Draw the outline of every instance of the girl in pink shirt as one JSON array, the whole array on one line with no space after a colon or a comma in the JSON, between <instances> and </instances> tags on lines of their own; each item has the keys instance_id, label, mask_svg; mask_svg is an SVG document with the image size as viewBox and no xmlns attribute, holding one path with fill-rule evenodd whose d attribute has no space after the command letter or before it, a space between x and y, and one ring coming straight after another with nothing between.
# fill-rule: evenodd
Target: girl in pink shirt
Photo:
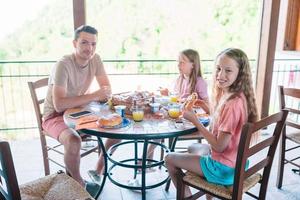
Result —
<instances>
[{"instance_id":1,"label":"girl in pink shirt","mask_svg":"<svg viewBox=\"0 0 300 200\"><path fill-rule=\"evenodd\" d=\"M203 79L201 70L200 57L197 51L192 49L187 49L179 53L178 68L180 73L174 84L173 92L177 94L179 98L179 101L184 102L188 96L195 92L198 94L199 102L205 105L204 110L205 112L209 113L209 101L207 89L207 82ZM161 94L166 96L169 95L169 89L165 88L161 90Z\"/></svg>"},{"instance_id":2,"label":"girl in pink shirt","mask_svg":"<svg viewBox=\"0 0 300 200\"><path fill-rule=\"evenodd\" d=\"M247 122L253 122L257 121L258 115L256 106L249 62L245 53L238 49L230 48L223 51L217 56L215 65L216 65L213 90L213 98L211 131L208 131L198 120L194 112L190 110L184 110L183 116L194 124L198 128L198 133L206 139L211 148L211 154L206 156L199 155L199 153L194 151L186 154L180 153L170 153L165 157L165 161L172 180L176 187L176 174L179 170L184 169L195 173L207 179L207 181L218 184L229 186L233 184L234 170L242 126ZM191 192L187 186L185 192L186 197L191 196ZM207 196L208 200L211 197Z\"/></svg>"},{"instance_id":3,"label":"girl in pink shirt","mask_svg":"<svg viewBox=\"0 0 300 200\"><path fill-rule=\"evenodd\" d=\"M200 99L203 105L203 110L207 113L209 113L208 96L207 88L207 84L202 77L201 67L200 62L200 57L197 51L190 49L186 49L179 54L178 67L180 74L175 83L174 88L175 93L177 93L180 101L184 101L188 96L195 92L198 94L198 98ZM147 156L149 159L153 159L154 151L157 145L150 144L148 150ZM163 95L169 95L168 89L164 89L164 91L161 91ZM156 142L160 142L157 139Z\"/></svg>"},{"instance_id":4,"label":"girl in pink shirt","mask_svg":"<svg viewBox=\"0 0 300 200\"><path fill-rule=\"evenodd\" d=\"M208 102L207 84L203 78L202 77L201 67L200 63L200 59L199 55L197 51L190 49L189 49L182 51L179 56L178 67L180 74L176 81L174 88L175 92L179 94L181 100L186 98L195 91L198 95L198 98L207 102Z\"/></svg>"}]
</instances>

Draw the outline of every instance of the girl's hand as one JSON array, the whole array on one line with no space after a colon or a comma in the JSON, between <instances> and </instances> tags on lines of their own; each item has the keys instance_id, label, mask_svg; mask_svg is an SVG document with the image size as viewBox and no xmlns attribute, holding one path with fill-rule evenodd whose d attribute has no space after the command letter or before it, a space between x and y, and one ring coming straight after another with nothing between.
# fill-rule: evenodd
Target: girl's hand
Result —
<instances>
[{"instance_id":1,"label":"girl's hand","mask_svg":"<svg viewBox=\"0 0 300 200\"><path fill-rule=\"evenodd\" d=\"M207 104L207 101L198 99L194 102L194 107L198 107L202 108L205 112L206 113L210 114L208 102Z\"/></svg>"},{"instance_id":2,"label":"girl's hand","mask_svg":"<svg viewBox=\"0 0 300 200\"><path fill-rule=\"evenodd\" d=\"M193 123L194 125L199 124L198 118L197 117L193 110L189 110L185 109L183 111L183 117Z\"/></svg>"},{"instance_id":3,"label":"girl's hand","mask_svg":"<svg viewBox=\"0 0 300 200\"><path fill-rule=\"evenodd\" d=\"M193 92L195 93L193 93L187 97L187 98L184 104L184 108L187 110L188 110L192 111L193 109L194 104L198 97L197 93Z\"/></svg>"},{"instance_id":4,"label":"girl's hand","mask_svg":"<svg viewBox=\"0 0 300 200\"><path fill-rule=\"evenodd\" d=\"M160 88L160 94L163 96L168 96L169 94L169 90L166 88Z\"/></svg>"},{"instance_id":5,"label":"girl's hand","mask_svg":"<svg viewBox=\"0 0 300 200\"><path fill-rule=\"evenodd\" d=\"M206 104L205 101L201 100L202 99L198 99L194 102L194 106L197 107L204 107L202 106Z\"/></svg>"}]
</instances>

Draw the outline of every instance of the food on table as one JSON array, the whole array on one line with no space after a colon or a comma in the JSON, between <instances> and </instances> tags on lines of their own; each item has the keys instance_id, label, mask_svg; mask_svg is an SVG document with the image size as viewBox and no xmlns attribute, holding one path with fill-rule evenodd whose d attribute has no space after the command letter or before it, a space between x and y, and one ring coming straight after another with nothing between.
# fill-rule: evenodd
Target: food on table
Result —
<instances>
[{"instance_id":1,"label":"food on table","mask_svg":"<svg viewBox=\"0 0 300 200\"><path fill-rule=\"evenodd\" d=\"M112 99L112 103L114 106L119 105L124 105L126 106L125 113L130 115L132 114L132 110L133 102L136 101L136 105L144 107L144 111L145 113L149 113L151 112L151 108L149 104L151 103L151 100L154 95L154 94L147 91L134 91L136 92L132 92L122 93L117 95L113 95Z\"/></svg>"},{"instance_id":2,"label":"food on table","mask_svg":"<svg viewBox=\"0 0 300 200\"><path fill-rule=\"evenodd\" d=\"M101 127L111 127L116 126L122 123L123 120L121 116L115 113L110 114L105 116L100 117L100 119L98 121L98 125Z\"/></svg>"},{"instance_id":3,"label":"food on table","mask_svg":"<svg viewBox=\"0 0 300 200\"><path fill-rule=\"evenodd\" d=\"M193 92L195 93L193 93L189 96L188 97L184 103L184 108L187 110L192 110L194 106L195 101L199 98L198 97L197 93Z\"/></svg>"}]
</instances>

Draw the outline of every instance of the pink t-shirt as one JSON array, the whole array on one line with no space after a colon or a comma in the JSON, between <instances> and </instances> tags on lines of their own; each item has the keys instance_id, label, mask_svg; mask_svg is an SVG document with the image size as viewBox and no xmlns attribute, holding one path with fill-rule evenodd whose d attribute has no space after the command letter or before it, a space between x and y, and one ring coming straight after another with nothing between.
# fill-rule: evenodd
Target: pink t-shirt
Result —
<instances>
[{"instance_id":1,"label":"pink t-shirt","mask_svg":"<svg viewBox=\"0 0 300 200\"><path fill-rule=\"evenodd\" d=\"M227 166L231 167L235 167L238 148L241 132L243 126L247 121L247 102L245 97L243 93L239 93L235 98L226 101L221 111L218 119L215 123L213 127L213 134L217 136L221 132L229 132L232 136L230 141L226 149L222 153L217 152L212 149L212 159L217 161Z\"/></svg>"},{"instance_id":2,"label":"pink t-shirt","mask_svg":"<svg viewBox=\"0 0 300 200\"><path fill-rule=\"evenodd\" d=\"M195 91L190 92L190 88L189 79L183 78L181 78L181 76L177 78L176 81L175 85L174 90L179 93L181 99L187 98L192 92L196 92L198 94L198 98L201 99L208 99L207 84L205 80L201 77L197 77L195 88ZM180 83L182 79L182 83L180 88Z\"/></svg>"}]
</instances>

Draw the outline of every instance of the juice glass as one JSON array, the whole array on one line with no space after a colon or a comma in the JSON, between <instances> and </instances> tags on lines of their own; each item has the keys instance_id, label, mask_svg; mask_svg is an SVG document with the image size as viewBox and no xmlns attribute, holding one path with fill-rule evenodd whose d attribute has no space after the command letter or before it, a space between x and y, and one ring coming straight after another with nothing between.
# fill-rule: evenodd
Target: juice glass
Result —
<instances>
[{"instance_id":1,"label":"juice glass","mask_svg":"<svg viewBox=\"0 0 300 200\"><path fill-rule=\"evenodd\" d=\"M144 116L144 111L142 107L135 107L133 108L132 109L132 116L134 121L139 122L143 120Z\"/></svg>"},{"instance_id":2,"label":"juice glass","mask_svg":"<svg viewBox=\"0 0 300 200\"><path fill-rule=\"evenodd\" d=\"M170 94L170 102L177 103L178 101L178 93L174 93L174 92Z\"/></svg>"},{"instance_id":3,"label":"juice glass","mask_svg":"<svg viewBox=\"0 0 300 200\"><path fill-rule=\"evenodd\" d=\"M181 113L180 110L180 106L181 108L180 104L169 104L168 113L170 117L175 119L179 117Z\"/></svg>"}]
</instances>

